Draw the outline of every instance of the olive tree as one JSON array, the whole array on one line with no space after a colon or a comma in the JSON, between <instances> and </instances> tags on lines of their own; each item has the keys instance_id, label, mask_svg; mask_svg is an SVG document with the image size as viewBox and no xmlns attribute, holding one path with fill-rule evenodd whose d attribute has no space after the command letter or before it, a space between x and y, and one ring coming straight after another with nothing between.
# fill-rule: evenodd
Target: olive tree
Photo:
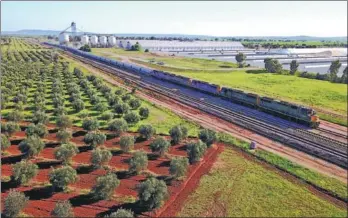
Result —
<instances>
[{"instance_id":1,"label":"olive tree","mask_svg":"<svg viewBox=\"0 0 348 218\"><path fill-rule=\"evenodd\" d=\"M72 120L66 115L60 115L62 116L58 116L56 122L57 127L61 129L63 129L70 128L72 125Z\"/></svg>"},{"instance_id":2,"label":"olive tree","mask_svg":"<svg viewBox=\"0 0 348 218\"><path fill-rule=\"evenodd\" d=\"M141 125L138 130L139 134L140 132L141 137L146 139L147 140L151 138L155 133L156 135L156 129L150 125Z\"/></svg>"},{"instance_id":3,"label":"olive tree","mask_svg":"<svg viewBox=\"0 0 348 218\"><path fill-rule=\"evenodd\" d=\"M138 151L134 153L133 156L129 162L129 170L130 172L134 172L138 174L139 173L143 170L147 169L148 162L148 158L146 153L143 151Z\"/></svg>"},{"instance_id":4,"label":"olive tree","mask_svg":"<svg viewBox=\"0 0 348 218\"><path fill-rule=\"evenodd\" d=\"M105 103L101 102L97 103L95 106L95 110L100 111L98 112L103 112L107 110L108 108L108 107Z\"/></svg>"},{"instance_id":5,"label":"olive tree","mask_svg":"<svg viewBox=\"0 0 348 218\"><path fill-rule=\"evenodd\" d=\"M187 152L189 159L190 163L194 163L199 161L201 159L205 152L207 148L206 144L199 140L198 142L190 142L187 146Z\"/></svg>"},{"instance_id":6,"label":"olive tree","mask_svg":"<svg viewBox=\"0 0 348 218\"><path fill-rule=\"evenodd\" d=\"M149 109L144 107L141 107L139 110L139 114L142 119L144 119L148 118L149 114Z\"/></svg>"},{"instance_id":7,"label":"olive tree","mask_svg":"<svg viewBox=\"0 0 348 218\"><path fill-rule=\"evenodd\" d=\"M121 115L125 114L129 112L129 107L128 105L123 103L124 104L120 103L122 104L116 104L114 107L114 112L117 114Z\"/></svg>"},{"instance_id":8,"label":"olive tree","mask_svg":"<svg viewBox=\"0 0 348 218\"><path fill-rule=\"evenodd\" d=\"M74 108L75 112L79 112L81 111L85 108L83 100L79 99L75 99L72 103L72 107Z\"/></svg>"},{"instance_id":9,"label":"olive tree","mask_svg":"<svg viewBox=\"0 0 348 218\"><path fill-rule=\"evenodd\" d=\"M39 154L45 146L45 145L40 138L34 135L35 136L30 136L24 140L20 142L19 146L18 147L21 152L24 153L30 158Z\"/></svg>"},{"instance_id":10,"label":"olive tree","mask_svg":"<svg viewBox=\"0 0 348 218\"><path fill-rule=\"evenodd\" d=\"M91 162L93 167L95 168L99 168L107 164L111 160L112 156L111 152L107 149L98 147L92 151L91 156L90 162Z\"/></svg>"},{"instance_id":11,"label":"olive tree","mask_svg":"<svg viewBox=\"0 0 348 218\"><path fill-rule=\"evenodd\" d=\"M188 131L186 127L181 125L177 125L170 129L169 133L171 137L174 144L178 144L179 142L187 137L188 133Z\"/></svg>"},{"instance_id":12,"label":"olive tree","mask_svg":"<svg viewBox=\"0 0 348 218\"><path fill-rule=\"evenodd\" d=\"M177 158L173 158L170 163L170 167L169 170L170 174L176 178L178 178L184 176L186 174L189 163L188 159L185 157L175 157Z\"/></svg>"},{"instance_id":13,"label":"olive tree","mask_svg":"<svg viewBox=\"0 0 348 218\"><path fill-rule=\"evenodd\" d=\"M132 99L129 101L129 105L132 110L136 110L137 109L141 106L141 103L139 99Z\"/></svg>"},{"instance_id":14,"label":"olive tree","mask_svg":"<svg viewBox=\"0 0 348 218\"><path fill-rule=\"evenodd\" d=\"M23 120L24 116L23 115L20 111L16 110L15 110L11 112L7 115L7 118L9 121L18 122L22 120Z\"/></svg>"},{"instance_id":15,"label":"olive tree","mask_svg":"<svg viewBox=\"0 0 348 218\"><path fill-rule=\"evenodd\" d=\"M131 151L134 147L134 143L135 141L133 136L122 136L120 139L120 146L123 152L127 152Z\"/></svg>"},{"instance_id":16,"label":"olive tree","mask_svg":"<svg viewBox=\"0 0 348 218\"><path fill-rule=\"evenodd\" d=\"M25 196L23 192L20 192L16 190L10 190L9 194L7 196L4 201L4 207L3 214L7 217L18 217L18 216L27 204L29 199L29 198Z\"/></svg>"},{"instance_id":17,"label":"olive tree","mask_svg":"<svg viewBox=\"0 0 348 218\"><path fill-rule=\"evenodd\" d=\"M21 162L17 162L17 163L13 165L12 170L12 176L13 180L20 184L25 184L27 183L33 178L37 175L38 171L38 166L35 164L29 161L22 160Z\"/></svg>"},{"instance_id":18,"label":"olive tree","mask_svg":"<svg viewBox=\"0 0 348 218\"><path fill-rule=\"evenodd\" d=\"M114 212L109 215L105 216L107 218L132 218L134 217L134 213L130 210L119 208L121 209L119 209L115 212Z\"/></svg>"},{"instance_id":19,"label":"olive tree","mask_svg":"<svg viewBox=\"0 0 348 218\"><path fill-rule=\"evenodd\" d=\"M70 183L72 183L76 182L78 177L76 171L76 170L69 166L65 166L55 169L53 169L49 174L49 180L53 187L55 188L59 188L65 190Z\"/></svg>"},{"instance_id":20,"label":"olive tree","mask_svg":"<svg viewBox=\"0 0 348 218\"><path fill-rule=\"evenodd\" d=\"M40 123L45 124L47 124L49 120L48 114L47 116L46 113L42 111L36 111L33 115L32 122L36 124Z\"/></svg>"},{"instance_id":21,"label":"olive tree","mask_svg":"<svg viewBox=\"0 0 348 218\"><path fill-rule=\"evenodd\" d=\"M43 138L48 135L48 131L47 127L43 124L41 123L36 124L38 125L32 124L31 124L27 127L26 131L26 135L29 136L33 136L35 135L41 138Z\"/></svg>"},{"instance_id":22,"label":"olive tree","mask_svg":"<svg viewBox=\"0 0 348 218\"><path fill-rule=\"evenodd\" d=\"M103 112L105 113L101 114L101 118L102 120L111 121L109 120L113 119L114 115L112 112Z\"/></svg>"},{"instance_id":23,"label":"olive tree","mask_svg":"<svg viewBox=\"0 0 348 218\"><path fill-rule=\"evenodd\" d=\"M72 137L72 132L67 130L62 129L60 130L56 133L56 135L57 139L62 143L68 143Z\"/></svg>"},{"instance_id":24,"label":"olive tree","mask_svg":"<svg viewBox=\"0 0 348 218\"><path fill-rule=\"evenodd\" d=\"M10 137L15 133L15 132L20 131L20 127L18 123L12 122L8 122L4 124L1 124L1 131Z\"/></svg>"},{"instance_id":25,"label":"olive tree","mask_svg":"<svg viewBox=\"0 0 348 218\"><path fill-rule=\"evenodd\" d=\"M74 217L73 207L72 206L69 201L65 200L67 201L59 201L56 203L54 208L52 212L51 211L51 216L54 217Z\"/></svg>"},{"instance_id":26,"label":"olive tree","mask_svg":"<svg viewBox=\"0 0 348 218\"><path fill-rule=\"evenodd\" d=\"M150 210L152 209L159 208L164 200L167 198L168 194L167 186L164 181L163 181L153 177L149 178L145 181L139 184L138 189L138 196L140 203L148 209Z\"/></svg>"},{"instance_id":27,"label":"olive tree","mask_svg":"<svg viewBox=\"0 0 348 218\"><path fill-rule=\"evenodd\" d=\"M54 154L55 158L62 161L64 165L65 164L69 164L71 160L72 157L76 155L79 151L75 144L71 143L66 143L68 144L63 144L57 148L55 149Z\"/></svg>"},{"instance_id":28,"label":"olive tree","mask_svg":"<svg viewBox=\"0 0 348 218\"><path fill-rule=\"evenodd\" d=\"M98 177L97 180L96 184L92 189L91 191L93 198L100 200L106 200L111 198L113 194L115 189L119 186L120 182L117 178L117 176L113 173L108 173L108 174Z\"/></svg>"},{"instance_id":29,"label":"olive tree","mask_svg":"<svg viewBox=\"0 0 348 218\"><path fill-rule=\"evenodd\" d=\"M170 144L169 142L162 137L157 137L150 145L150 147L152 151L153 152L157 152L162 156L168 151Z\"/></svg>"},{"instance_id":30,"label":"olive tree","mask_svg":"<svg viewBox=\"0 0 348 218\"><path fill-rule=\"evenodd\" d=\"M137 123L141 120L140 119L139 115L134 112L129 112L131 113L127 113L124 117L124 121L125 119L127 123L132 125Z\"/></svg>"},{"instance_id":31,"label":"olive tree","mask_svg":"<svg viewBox=\"0 0 348 218\"><path fill-rule=\"evenodd\" d=\"M199 132L199 139L203 142L209 147L216 141L217 137L216 138L216 133L213 131L208 129L204 129Z\"/></svg>"},{"instance_id":32,"label":"olive tree","mask_svg":"<svg viewBox=\"0 0 348 218\"><path fill-rule=\"evenodd\" d=\"M4 150L8 148L11 144L7 136L2 134L1 135L1 150Z\"/></svg>"},{"instance_id":33,"label":"olive tree","mask_svg":"<svg viewBox=\"0 0 348 218\"><path fill-rule=\"evenodd\" d=\"M90 132L84 136L84 142L88 145L95 147L98 145L100 145L104 144L104 143L106 139L106 138L105 134L102 133L98 131L96 132Z\"/></svg>"},{"instance_id":34,"label":"olive tree","mask_svg":"<svg viewBox=\"0 0 348 218\"><path fill-rule=\"evenodd\" d=\"M116 120L115 120L110 123L109 122L108 128L111 132L112 131L115 136L120 136L122 132L124 132L128 130L128 125L126 121L122 119L118 119Z\"/></svg>"},{"instance_id":35,"label":"olive tree","mask_svg":"<svg viewBox=\"0 0 348 218\"><path fill-rule=\"evenodd\" d=\"M83 129L87 130L88 131L94 131L98 129L99 127L99 123L97 119L93 118L86 118L88 119L84 119L82 125Z\"/></svg>"}]
</instances>

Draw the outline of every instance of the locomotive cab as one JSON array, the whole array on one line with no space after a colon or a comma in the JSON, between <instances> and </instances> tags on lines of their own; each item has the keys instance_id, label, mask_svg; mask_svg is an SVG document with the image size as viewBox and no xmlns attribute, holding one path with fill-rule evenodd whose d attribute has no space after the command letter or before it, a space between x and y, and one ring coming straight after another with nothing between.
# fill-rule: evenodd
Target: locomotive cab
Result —
<instances>
[{"instance_id":1,"label":"locomotive cab","mask_svg":"<svg viewBox=\"0 0 348 218\"><path fill-rule=\"evenodd\" d=\"M315 110L311 109L310 110L308 114L309 115L311 119L310 120L310 125L312 128L316 128L318 127L320 123L319 118L317 115Z\"/></svg>"}]
</instances>

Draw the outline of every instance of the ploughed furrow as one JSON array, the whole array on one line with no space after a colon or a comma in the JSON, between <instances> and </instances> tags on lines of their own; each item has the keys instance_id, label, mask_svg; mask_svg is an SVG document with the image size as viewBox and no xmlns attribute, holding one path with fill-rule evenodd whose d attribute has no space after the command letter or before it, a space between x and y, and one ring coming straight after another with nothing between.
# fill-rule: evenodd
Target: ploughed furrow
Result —
<instances>
[{"instance_id":1,"label":"ploughed furrow","mask_svg":"<svg viewBox=\"0 0 348 218\"><path fill-rule=\"evenodd\" d=\"M148 81L144 82L140 76L135 75L131 72L120 69L97 61L82 57L66 52L69 55L80 61L107 72L115 75L121 78L125 81L136 86L171 98L175 100L206 112L250 130L254 131L260 134L295 148L333 163L342 167L347 168L347 147L344 143L322 136L318 134L303 130L284 129L274 126L227 109L183 94L179 92L173 92L173 90Z\"/></svg>"}]
</instances>

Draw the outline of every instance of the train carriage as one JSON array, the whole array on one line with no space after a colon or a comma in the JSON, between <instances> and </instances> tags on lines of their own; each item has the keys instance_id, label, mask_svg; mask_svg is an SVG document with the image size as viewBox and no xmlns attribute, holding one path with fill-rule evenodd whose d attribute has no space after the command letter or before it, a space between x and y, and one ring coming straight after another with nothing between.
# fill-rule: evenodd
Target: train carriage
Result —
<instances>
[{"instance_id":1,"label":"train carriage","mask_svg":"<svg viewBox=\"0 0 348 218\"><path fill-rule=\"evenodd\" d=\"M219 95L221 90L221 89L219 85L211 84L207 82L196 80L192 80L191 83L191 87L195 88L204 92L215 95Z\"/></svg>"}]
</instances>

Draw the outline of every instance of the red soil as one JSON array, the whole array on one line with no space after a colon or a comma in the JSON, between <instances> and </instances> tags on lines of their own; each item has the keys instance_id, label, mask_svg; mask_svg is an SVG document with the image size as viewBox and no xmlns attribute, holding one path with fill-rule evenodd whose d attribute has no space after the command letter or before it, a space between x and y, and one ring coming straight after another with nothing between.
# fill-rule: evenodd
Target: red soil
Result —
<instances>
[{"instance_id":1,"label":"red soil","mask_svg":"<svg viewBox=\"0 0 348 218\"><path fill-rule=\"evenodd\" d=\"M42 150L39 155L31 160L31 162L49 165L40 169L38 173L27 186L14 187L14 189L27 193L30 197L29 203L26 207L23 212L35 217L45 217L49 216L57 201L62 200L69 200L74 203L74 208L75 216L94 217L109 210L113 207L123 204L123 201L118 202L117 198L129 197L137 198L136 186L146 179L146 175L133 175L120 178L120 185L116 188L114 193L116 197L109 201L87 202L74 199L83 197L95 184L98 177L107 173L105 169L87 170L90 165L91 150L81 152L72 158L72 164L75 169L78 169L78 181L69 185L70 193L57 192L45 197L42 189L46 189L43 186L34 188L34 185L41 185L49 182L50 162L54 168L61 167L61 164L55 165L56 161L54 157L54 147L47 147ZM170 197L162 208L156 212L151 212L146 214L158 216L162 214L166 216L175 214L181 206L185 199L194 189L197 185L200 177L209 170L210 162L213 162L220 150L213 147L208 150L202 162L190 166L187 173L187 179L185 182L181 181L175 181L168 188ZM169 176L169 170L170 156L187 156L184 143L170 147L167 155L163 157L151 158L148 162L148 166L147 171L155 174L159 176ZM131 153L123 153L116 150L107 166L114 171L124 171L128 170L128 165L127 161L132 157ZM143 150L148 153L151 153L149 146L153 139L135 143L134 150ZM111 148L120 148L119 143L119 137L105 141L104 146ZM1 171L3 176L11 176L12 172L11 164L2 164ZM44 142L57 142L56 135L53 133L44 138ZM71 141L79 145L84 145L83 140L83 136L73 137ZM14 154L20 154L17 145L12 145L6 150ZM9 189L6 188L1 195L2 200L8 195ZM14 136L25 138L25 132L19 132ZM127 133L124 135L139 135L134 133Z\"/></svg>"}]
</instances>

